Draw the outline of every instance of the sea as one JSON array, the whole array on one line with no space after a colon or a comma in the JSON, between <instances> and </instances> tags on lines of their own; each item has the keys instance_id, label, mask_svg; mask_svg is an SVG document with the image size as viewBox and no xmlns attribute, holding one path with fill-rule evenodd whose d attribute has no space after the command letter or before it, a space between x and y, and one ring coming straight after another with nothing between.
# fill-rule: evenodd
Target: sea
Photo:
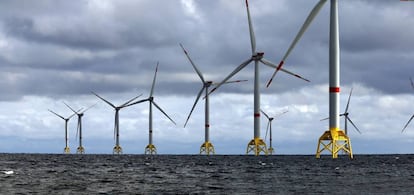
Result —
<instances>
[{"instance_id":1,"label":"sea","mask_svg":"<svg viewBox=\"0 0 414 195\"><path fill-rule=\"evenodd\" d=\"M269 155L265 156L241 155L151 155L58 154L8 154L2 153L0 157L0 194L148 194L414 194L414 155L397 154L393 155L354 155L354 160L344 156L334 159L327 155L317 159L312 155Z\"/></svg>"}]
</instances>

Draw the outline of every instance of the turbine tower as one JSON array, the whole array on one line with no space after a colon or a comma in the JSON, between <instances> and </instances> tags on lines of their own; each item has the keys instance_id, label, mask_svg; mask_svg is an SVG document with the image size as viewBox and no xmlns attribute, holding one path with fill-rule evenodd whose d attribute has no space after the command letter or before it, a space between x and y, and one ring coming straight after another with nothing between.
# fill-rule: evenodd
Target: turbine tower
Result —
<instances>
[{"instance_id":1,"label":"turbine tower","mask_svg":"<svg viewBox=\"0 0 414 195\"><path fill-rule=\"evenodd\" d=\"M85 112L91 108L97 104L95 104L93 105L84 110L82 109L78 109L80 110L76 111L67 104L64 101L64 104L78 116L78 122L76 136L77 138L79 134L79 145L77 149L77 154L84 154L85 152L85 150L83 146L82 145L82 117L83 117Z\"/></svg>"},{"instance_id":2,"label":"turbine tower","mask_svg":"<svg viewBox=\"0 0 414 195\"><path fill-rule=\"evenodd\" d=\"M267 115L262 109L261 111L265 116L268 120L267 126L266 130L265 139L266 140L268 132L269 132L269 145L268 152L271 156L274 152L274 148L272 146L272 121L274 120L276 116L274 117L269 117L269 115ZM278 116L282 115L288 112L289 111L285 111L277 115Z\"/></svg>"},{"instance_id":3,"label":"turbine tower","mask_svg":"<svg viewBox=\"0 0 414 195\"><path fill-rule=\"evenodd\" d=\"M119 143L119 112L121 109L129 106L128 104L135 100L142 95L142 94L131 99L123 104L119 105L121 106L116 106L107 100L103 98L97 94L93 92L92 92L93 94L103 101L109 105L114 108L115 112L114 129L114 137L116 141L113 150L113 154L122 154L122 148Z\"/></svg>"},{"instance_id":4,"label":"turbine tower","mask_svg":"<svg viewBox=\"0 0 414 195\"><path fill-rule=\"evenodd\" d=\"M321 151L327 150L332 154L332 158L337 158L338 152L342 151L348 154L350 158L353 158L351 143L349 138L344 131L340 130L339 115L339 111L340 103L339 105L340 89L340 58L339 35L338 3L338 0L331 0L330 15L330 27L329 50L329 130L324 132L324 133L319 139L316 154L316 158L320 158ZM283 64L290 52L295 46L325 3L326 3L326 0L320 0L312 10L302 26L287 52L280 64ZM270 83L277 70L276 70L268 84Z\"/></svg>"},{"instance_id":5,"label":"turbine tower","mask_svg":"<svg viewBox=\"0 0 414 195\"><path fill-rule=\"evenodd\" d=\"M158 62L157 64L152 85L149 97L146 99L141 100L131 103L125 106L130 106L144 102L148 101L149 103L149 143L146 147L145 150L145 154L155 154L157 153L155 145L153 143L152 132L153 134L152 112L152 107L153 105L167 117L172 123L176 124L162 109L158 106L154 100L153 94L154 90L155 80L156 82L156 77L158 69Z\"/></svg>"},{"instance_id":6,"label":"turbine tower","mask_svg":"<svg viewBox=\"0 0 414 195\"><path fill-rule=\"evenodd\" d=\"M49 111L65 121L65 144L64 153L66 154L70 154L70 149L68 145L68 122L70 119L71 118L75 115L75 113L66 118L49 109Z\"/></svg>"},{"instance_id":7,"label":"turbine tower","mask_svg":"<svg viewBox=\"0 0 414 195\"><path fill-rule=\"evenodd\" d=\"M410 118L406 124L403 128L401 132L402 134L404 132L407 127L414 117L414 113ZM411 86L414 90L414 84L412 78L410 78Z\"/></svg>"},{"instance_id":8,"label":"turbine tower","mask_svg":"<svg viewBox=\"0 0 414 195\"><path fill-rule=\"evenodd\" d=\"M216 84L211 81L205 81L205 80L201 72L194 63L185 49L181 43L180 45L191 64L203 83L203 86L198 94L198 95L190 112L184 125L184 129L197 103L203 92L204 90L205 92L205 140L203 144L201 145L200 150L200 154L205 154L209 155L211 152L211 154L215 154L214 147L212 143L210 141L209 131L210 127L209 118L209 96L208 91L210 86L214 85ZM246 81L248 80L238 80L234 81L226 82L227 83L233 83Z\"/></svg>"},{"instance_id":9,"label":"turbine tower","mask_svg":"<svg viewBox=\"0 0 414 195\"><path fill-rule=\"evenodd\" d=\"M263 64L294 76L309 82L309 80L287 70L282 68L282 65L277 66L273 63L269 61L264 58L264 52L257 52L256 48L256 44L254 32L249 9L248 2L249 1L245 0L246 5L251 44L252 56L247 60L241 64L222 81L208 93L212 93L233 76L247 66L250 62L254 61L254 111L253 115L254 119L254 138L248 143L247 148L247 154L253 152L256 156L263 152L264 154L268 154L267 147L265 143L260 136L260 96L259 75L260 77L259 70L259 62L263 63Z\"/></svg>"}]
</instances>

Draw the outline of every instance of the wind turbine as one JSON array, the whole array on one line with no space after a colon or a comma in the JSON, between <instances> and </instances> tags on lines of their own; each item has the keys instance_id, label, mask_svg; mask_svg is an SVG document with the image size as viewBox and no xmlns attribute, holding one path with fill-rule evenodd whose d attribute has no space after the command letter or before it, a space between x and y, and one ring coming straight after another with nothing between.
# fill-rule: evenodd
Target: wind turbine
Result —
<instances>
[{"instance_id":1,"label":"wind turbine","mask_svg":"<svg viewBox=\"0 0 414 195\"><path fill-rule=\"evenodd\" d=\"M414 113L410 118L406 124L403 128L401 132L402 134L404 132L406 128L412 120L414 117ZM414 84L412 79L410 76L410 80L412 88L414 89Z\"/></svg>"},{"instance_id":2,"label":"wind turbine","mask_svg":"<svg viewBox=\"0 0 414 195\"><path fill-rule=\"evenodd\" d=\"M154 100L153 94L158 68L159 63L157 63L152 85L149 97L146 99L140 100L126 105L126 106L130 106L144 102L148 101L149 103L149 143L146 147L145 150L145 154L157 154L155 145L153 145L153 140L152 135L153 131L152 114L152 107L153 105L167 117L172 123L177 124L158 106Z\"/></svg>"},{"instance_id":3,"label":"wind turbine","mask_svg":"<svg viewBox=\"0 0 414 195\"><path fill-rule=\"evenodd\" d=\"M266 145L264 141L260 137L260 96L259 75L260 77L259 70L259 62L263 63L263 64L276 69L284 72L309 82L309 80L302 77L285 69L283 69L281 65L277 66L273 63L269 61L264 58L264 52L257 52L256 48L256 44L254 32L249 10L248 1L246 0L245 3L246 3L248 22L250 37L252 54L250 58L241 64L222 81L214 88L208 93L214 92L217 89L228 80L244 68L254 60L254 122L254 137L248 144L246 153L252 152L256 155L258 155L262 152L266 154L268 153Z\"/></svg>"},{"instance_id":4,"label":"wind turbine","mask_svg":"<svg viewBox=\"0 0 414 195\"><path fill-rule=\"evenodd\" d=\"M79 145L77 149L77 154L84 154L85 152L84 147L82 145L82 118L85 112L91 108L97 104L94 104L92 105L86 109L85 110L81 109L77 111L76 111L67 104L64 101L64 104L78 116L78 122L76 136L77 138L79 134Z\"/></svg>"},{"instance_id":5,"label":"wind turbine","mask_svg":"<svg viewBox=\"0 0 414 195\"><path fill-rule=\"evenodd\" d=\"M119 143L119 112L121 109L129 106L128 104L130 103L142 95L142 94L137 96L122 104L118 106L116 106L107 100L103 98L97 94L93 92L92 92L93 94L106 103L115 109L115 113L114 130L114 136L116 140L115 146L114 146L113 150L113 154L122 154L122 148Z\"/></svg>"},{"instance_id":6,"label":"wind turbine","mask_svg":"<svg viewBox=\"0 0 414 195\"><path fill-rule=\"evenodd\" d=\"M49 111L65 121L65 145L64 152L65 154L69 154L70 153L70 149L68 145L68 122L70 119L71 118L75 115L75 113L66 118L49 109L48 109Z\"/></svg>"},{"instance_id":7,"label":"wind turbine","mask_svg":"<svg viewBox=\"0 0 414 195\"><path fill-rule=\"evenodd\" d=\"M267 126L266 130L265 139L266 140L268 132L269 132L269 144L268 153L270 153L272 155L274 151L274 148L272 146L272 122L275 118L277 116L272 117L268 117L270 116L268 115L262 110L261 111L265 116L268 120ZM289 111L285 111L277 115L278 116L282 115L288 112Z\"/></svg>"},{"instance_id":8,"label":"wind turbine","mask_svg":"<svg viewBox=\"0 0 414 195\"><path fill-rule=\"evenodd\" d=\"M340 130L339 115L340 84L340 58L339 35L338 3L338 0L331 0L330 15L329 61L329 130L324 132L324 134L319 138L317 150L316 154L316 158L320 158L321 151L327 150L332 154L332 158L337 158L339 150L349 154L350 158L353 158L352 149L349 137L345 133L344 131ZM293 41L279 65L280 68L284 63L286 59L295 46L325 3L326 3L326 0L320 0L315 6L310 13ZM267 84L270 85L272 79L279 70L277 68ZM323 145L322 149L319 148Z\"/></svg>"},{"instance_id":9,"label":"wind turbine","mask_svg":"<svg viewBox=\"0 0 414 195\"><path fill-rule=\"evenodd\" d=\"M181 43L180 45L191 64L203 83L203 86L198 94L198 95L190 112L184 125L184 127L185 127L197 103L203 92L204 90L205 92L205 142L201 145L200 150L200 154L206 153L205 154L209 155L210 153L215 154L214 147L212 143L210 141L209 131L210 127L209 118L209 96L208 91L210 86L214 85L216 84L211 81L206 81L203 76L201 72L194 63L185 49ZM248 80L238 80L234 81L226 82L227 83L233 83L246 81Z\"/></svg>"},{"instance_id":10,"label":"wind turbine","mask_svg":"<svg viewBox=\"0 0 414 195\"><path fill-rule=\"evenodd\" d=\"M348 110L349 108L350 101L352 94L353 89L351 87L351 89L348 99L346 107L344 113L343 113L338 116L343 116L344 118L344 130L346 135L348 135L348 122L350 122L353 127L354 127L357 132L361 134L361 132L358 127L354 124L352 120L350 119ZM329 116L328 118L325 118L320 121L329 119Z\"/></svg>"}]
</instances>

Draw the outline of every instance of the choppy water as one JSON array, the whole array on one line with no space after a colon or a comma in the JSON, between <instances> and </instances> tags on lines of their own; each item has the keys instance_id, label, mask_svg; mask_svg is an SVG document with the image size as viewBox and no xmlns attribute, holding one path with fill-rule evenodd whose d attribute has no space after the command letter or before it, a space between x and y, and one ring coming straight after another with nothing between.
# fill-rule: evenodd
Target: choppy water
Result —
<instances>
[{"instance_id":1,"label":"choppy water","mask_svg":"<svg viewBox=\"0 0 414 195\"><path fill-rule=\"evenodd\" d=\"M27 193L52 194L123 194L127 193L140 194L202 194L206 193L229 194L276 194L299 193L360 194L374 193L389 194L414 194L414 155L356 155L353 160L343 157L332 159L325 155L322 159L317 159L313 156L240 156L232 155L228 156L170 155L147 156L143 155L69 155L47 154L0 154L0 194Z\"/></svg>"}]
</instances>

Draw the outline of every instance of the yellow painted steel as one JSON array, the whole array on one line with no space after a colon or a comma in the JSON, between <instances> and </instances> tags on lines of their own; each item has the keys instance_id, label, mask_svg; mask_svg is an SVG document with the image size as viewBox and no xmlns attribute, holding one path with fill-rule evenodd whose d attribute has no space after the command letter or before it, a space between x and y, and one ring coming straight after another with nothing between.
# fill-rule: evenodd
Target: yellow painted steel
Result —
<instances>
[{"instance_id":1,"label":"yellow painted steel","mask_svg":"<svg viewBox=\"0 0 414 195\"><path fill-rule=\"evenodd\" d=\"M207 154L205 155L215 154L214 147L212 143L207 141L208 142L205 142L201 145L200 150L200 154Z\"/></svg>"},{"instance_id":2,"label":"yellow painted steel","mask_svg":"<svg viewBox=\"0 0 414 195\"><path fill-rule=\"evenodd\" d=\"M64 150L65 155L66 154L70 154L70 148L69 147L65 147Z\"/></svg>"},{"instance_id":3,"label":"yellow painted steel","mask_svg":"<svg viewBox=\"0 0 414 195\"><path fill-rule=\"evenodd\" d=\"M249 154L250 152L254 152L254 153L257 157L262 151L266 156L268 153L268 152L266 144L261 138L256 137L250 141L247 146L247 150L246 154Z\"/></svg>"},{"instance_id":4,"label":"yellow painted steel","mask_svg":"<svg viewBox=\"0 0 414 195\"><path fill-rule=\"evenodd\" d=\"M80 145L77 149L77 154L84 154L85 153L85 149L81 146Z\"/></svg>"},{"instance_id":5,"label":"yellow painted steel","mask_svg":"<svg viewBox=\"0 0 414 195\"><path fill-rule=\"evenodd\" d=\"M321 153L325 150L331 153L332 154L332 158L338 158L338 154L341 150L344 154L348 154L351 159L353 159L353 155L352 150L350 138L343 132L345 131L340 130L337 128L332 128L331 130L327 131L325 131L323 135L319 138L319 142L317 147L316 158L320 158Z\"/></svg>"},{"instance_id":6,"label":"yellow painted steel","mask_svg":"<svg viewBox=\"0 0 414 195\"><path fill-rule=\"evenodd\" d=\"M145 149L145 154L149 154L154 155L152 154L157 154L156 147L152 144L148 144Z\"/></svg>"},{"instance_id":7,"label":"yellow painted steel","mask_svg":"<svg viewBox=\"0 0 414 195\"><path fill-rule=\"evenodd\" d=\"M115 146L114 146L113 150L113 154L122 154L122 147L118 145L117 145Z\"/></svg>"}]
</instances>

